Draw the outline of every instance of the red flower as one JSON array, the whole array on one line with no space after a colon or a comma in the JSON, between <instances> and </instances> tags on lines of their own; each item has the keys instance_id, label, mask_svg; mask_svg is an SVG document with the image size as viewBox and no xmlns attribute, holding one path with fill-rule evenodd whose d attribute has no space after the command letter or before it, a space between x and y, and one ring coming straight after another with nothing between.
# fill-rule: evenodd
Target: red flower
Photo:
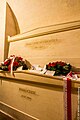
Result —
<instances>
[{"instance_id":1,"label":"red flower","mask_svg":"<svg viewBox=\"0 0 80 120\"><path fill-rule=\"evenodd\" d=\"M4 65L9 65L11 61L12 60L6 60L5 62L4 60Z\"/></svg>"},{"instance_id":2,"label":"red flower","mask_svg":"<svg viewBox=\"0 0 80 120\"><path fill-rule=\"evenodd\" d=\"M23 60L23 58L21 57L16 57L15 60L16 61L18 62Z\"/></svg>"},{"instance_id":3,"label":"red flower","mask_svg":"<svg viewBox=\"0 0 80 120\"><path fill-rule=\"evenodd\" d=\"M65 66L66 64L67 63L60 61L56 61L58 62L49 63L48 66L51 67L55 67L56 65Z\"/></svg>"},{"instance_id":4,"label":"red flower","mask_svg":"<svg viewBox=\"0 0 80 120\"><path fill-rule=\"evenodd\" d=\"M52 63L49 63L48 66L50 67Z\"/></svg>"},{"instance_id":5,"label":"red flower","mask_svg":"<svg viewBox=\"0 0 80 120\"><path fill-rule=\"evenodd\" d=\"M66 63L61 61L59 61L58 60L57 65L64 66L66 65Z\"/></svg>"},{"instance_id":6,"label":"red flower","mask_svg":"<svg viewBox=\"0 0 80 120\"><path fill-rule=\"evenodd\" d=\"M13 62L13 66L19 66L19 63L15 61Z\"/></svg>"},{"instance_id":7,"label":"red flower","mask_svg":"<svg viewBox=\"0 0 80 120\"><path fill-rule=\"evenodd\" d=\"M4 61L4 65L7 65L9 62L10 61Z\"/></svg>"},{"instance_id":8,"label":"red flower","mask_svg":"<svg viewBox=\"0 0 80 120\"><path fill-rule=\"evenodd\" d=\"M22 57L18 57L19 60L23 60L23 58Z\"/></svg>"},{"instance_id":9,"label":"red flower","mask_svg":"<svg viewBox=\"0 0 80 120\"><path fill-rule=\"evenodd\" d=\"M62 61L61 66L65 66L67 64L63 62Z\"/></svg>"},{"instance_id":10,"label":"red flower","mask_svg":"<svg viewBox=\"0 0 80 120\"><path fill-rule=\"evenodd\" d=\"M56 66L56 62L53 62L52 65L52 67L55 67Z\"/></svg>"},{"instance_id":11,"label":"red flower","mask_svg":"<svg viewBox=\"0 0 80 120\"><path fill-rule=\"evenodd\" d=\"M11 64L8 66L8 70L11 71Z\"/></svg>"}]
</instances>

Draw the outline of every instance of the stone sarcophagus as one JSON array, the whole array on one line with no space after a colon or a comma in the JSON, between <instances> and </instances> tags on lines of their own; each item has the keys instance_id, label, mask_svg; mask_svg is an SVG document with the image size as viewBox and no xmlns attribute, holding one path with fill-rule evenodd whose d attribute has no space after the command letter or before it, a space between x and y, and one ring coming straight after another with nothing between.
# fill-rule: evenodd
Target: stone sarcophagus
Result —
<instances>
[{"instance_id":1,"label":"stone sarcophagus","mask_svg":"<svg viewBox=\"0 0 80 120\"><path fill-rule=\"evenodd\" d=\"M38 72L34 72L29 70L21 70L19 71L13 71L13 75L9 72L4 71L0 71L0 106L1 112L10 116L14 119L21 120L64 120L65 118L65 104L66 104L64 99L65 93L64 89L65 83L64 79L60 76L53 76L49 74L42 74ZM77 21L73 21L44 27L37 29L32 30L28 32L11 37L8 37L8 39L6 42L7 46L5 56L15 55L19 55L28 60L31 64L32 65L39 65L43 68L44 66L50 62L57 61L64 61L71 64L73 66L77 68L80 68L80 45L79 47L80 39L80 22L79 20ZM71 93L71 103L66 97L68 105L70 105L71 113L72 120L77 120L78 117L79 119L79 91L80 83L79 79L75 80L71 79L71 89L69 89ZM77 70L78 74L80 73ZM70 120L69 118L66 120Z\"/></svg>"}]
</instances>

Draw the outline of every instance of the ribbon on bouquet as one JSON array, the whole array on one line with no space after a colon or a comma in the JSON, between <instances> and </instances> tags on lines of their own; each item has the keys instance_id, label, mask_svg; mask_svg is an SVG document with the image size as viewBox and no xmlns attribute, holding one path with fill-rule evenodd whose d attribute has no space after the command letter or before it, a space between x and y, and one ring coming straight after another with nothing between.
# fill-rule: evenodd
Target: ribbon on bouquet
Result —
<instances>
[{"instance_id":1,"label":"ribbon on bouquet","mask_svg":"<svg viewBox=\"0 0 80 120\"><path fill-rule=\"evenodd\" d=\"M72 116L71 103L71 79L69 77L65 77L64 80L64 120L72 120Z\"/></svg>"},{"instance_id":2,"label":"ribbon on bouquet","mask_svg":"<svg viewBox=\"0 0 80 120\"><path fill-rule=\"evenodd\" d=\"M10 68L11 74L11 75L15 75L13 73L13 64L16 57L14 56L13 56L11 62L10 66L11 64L11 70Z\"/></svg>"}]
</instances>

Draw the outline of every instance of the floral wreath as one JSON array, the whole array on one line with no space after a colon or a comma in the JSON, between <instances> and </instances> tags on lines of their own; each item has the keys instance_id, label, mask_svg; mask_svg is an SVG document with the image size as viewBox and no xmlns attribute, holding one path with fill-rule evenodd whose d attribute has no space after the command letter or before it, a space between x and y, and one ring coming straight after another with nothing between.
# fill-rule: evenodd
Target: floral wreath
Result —
<instances>
[{"instance_id":1,"label":"floral wreath","mask_svg":"<svg viewBox=\"0 0 80 120\"><path fill-rule=\"evenodd\" d=\"M19 56L11 55L10 57L0 64L0 70L6 71L10 71L11 72L17 70L17 68L22 66L22 70L26 70L30 68L31 66L31 65L27 60L23 60L23 58Z\"/></svg>"},{"instance_id":2,"label":"floral wreath","mask_svg":"<svg viewBox=\"0 0 80 120\"><path fill-rule=\"evenodd\" d=\"M0 70L7 71L11 72L12 74L12 72L17 70L20 66L22 68L19 70L26 70L31 69L32 65L26 60L25 61L22 57L18 56L12 55L10 57L5 60L5 61L0 64ZM63 75L66 76L71 70L72 66L68 63L62 61L58 61L56 62L52 62L51 64L51 62L46 65L46 70L55 71L54 75L57 76Z\"/></svg>"},{"instance_id":3,"label":"floral wreath","mask_svg":"<svg viewBox=\"0 0 80 120\"><path fill-rule=\"evenodd\" d=\"M66 76L70 71L72 67L69 63L64 62L60 61L56 61L58 62L53 62L51 63L50 61L50 63L46 65L46 69L51 71L55 71L54 75L56 76L65 75Z\"/></svg>"}]
</instances>

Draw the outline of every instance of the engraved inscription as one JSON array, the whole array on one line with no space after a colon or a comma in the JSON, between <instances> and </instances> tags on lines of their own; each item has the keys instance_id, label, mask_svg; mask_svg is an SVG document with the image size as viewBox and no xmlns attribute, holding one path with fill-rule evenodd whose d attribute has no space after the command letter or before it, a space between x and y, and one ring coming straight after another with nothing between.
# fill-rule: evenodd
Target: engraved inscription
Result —
<instances>
[{"instance_id":1,"label":"engraved inscription","mask_svg":"<svg viewBox=\"0 0 80 120\"><path fill-rule=\"evenodd\" d=\"M25 93L33 94L34 95L38 95L35 93L37 92L29 89L19 88L19 91L21 91Z\"/></svg>"},{"instance_id":2,"label":"engraved inscription","mask_svg":"<svg viewBox=\"0 0 80 120\"><path fill-rule=\"evenodd\" d=\"M20 96L23 98L31 101L33 99L29 96L23 95Z\"/></svg>"},{"instance_id":3,"label":"engraved inscription","mask_svg":"<svg viewBox=\"0 0 80 120\"><path fill-rule=\"evenodd\" d=\"M49 39L47 40L39 40L26 43L26 46L33 49L45 49L51 46L52 43L54 48L55 43L56 44L58 44L62 41L59 39Z\"/></svg>"},{"instance_id":4,"label":"engraved inscription","mask_svg":"<svg viewBox=\"0 0 80 120\"><path fill-rule=\"evenodd\" d=\"M21 95L20 96L25 99L31 101L33 97L33 95L38 96L38 93L37 95L36 91L25 88L19 88L19 91Z\"/></svg>"}]
</instances>

